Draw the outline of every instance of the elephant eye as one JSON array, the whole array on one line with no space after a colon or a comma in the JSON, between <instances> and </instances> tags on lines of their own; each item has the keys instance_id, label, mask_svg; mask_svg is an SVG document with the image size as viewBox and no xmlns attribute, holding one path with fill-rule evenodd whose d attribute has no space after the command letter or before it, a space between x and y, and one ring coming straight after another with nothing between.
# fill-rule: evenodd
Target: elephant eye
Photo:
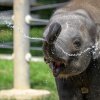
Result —
<instances>
[{"instance_id":1,"label":"elephant eye","mask_svg":"<svg viewBox=\"0 0 100 100\"><path fill-rule=\"evenodd\" d=\"M74 40L73 44L76 49L79 49L81 46L81 41L79 39L75 39L77 40Z\"/></svg>"}]
</instances>

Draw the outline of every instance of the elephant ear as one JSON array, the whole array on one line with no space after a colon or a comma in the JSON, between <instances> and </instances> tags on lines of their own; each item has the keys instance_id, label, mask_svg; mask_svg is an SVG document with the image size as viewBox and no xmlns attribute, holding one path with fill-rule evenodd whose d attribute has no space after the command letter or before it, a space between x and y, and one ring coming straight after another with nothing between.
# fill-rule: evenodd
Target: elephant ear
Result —
<instances>
[{"instance_id":1,"label":"elephant ear","mask_svg":"<svg viewBox=\"0 0 100 100\"><path fill-rule=\"evenodd\" d=\"M96 24L96 26L97 32L96 30L97 34L95 41L95 46L93 54L93 58L96 59L100 58L100 24Z\"/></svg>"}]
</instances>

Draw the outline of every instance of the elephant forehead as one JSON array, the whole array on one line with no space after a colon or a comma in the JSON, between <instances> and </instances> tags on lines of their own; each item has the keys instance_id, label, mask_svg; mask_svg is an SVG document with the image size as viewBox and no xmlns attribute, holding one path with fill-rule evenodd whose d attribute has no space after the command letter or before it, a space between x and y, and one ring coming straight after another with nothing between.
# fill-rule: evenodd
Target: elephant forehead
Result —
<instances>
[{"instance_id":1,"label":"elephant forehead","mask_svg":"<svg viewBox=\"0 0 100 100\"><path fill-rule=\"evenodd\" d=\"M60 33L59 37L68 38L72 38L80 36L80 31L75 28L71 27L67 28L62 28L61 35Z\"/></svg>"},{"instance_id":2,"label":"elephant forehead","mask_svg":"<svg viewBox=\"0 0 100 100\"><path fill-rule=\"evenodd\" d=\"M68 25L74 25L72 24L76 25L80 25L83 24L83 18L84 20L83 16L81 16L74 14L66 14L68 15L64 14L58 14L60 15L56 15L51 18L51 22L56 22L60 23L60 24L65 26Z\"/></svg>"}]
</instances>

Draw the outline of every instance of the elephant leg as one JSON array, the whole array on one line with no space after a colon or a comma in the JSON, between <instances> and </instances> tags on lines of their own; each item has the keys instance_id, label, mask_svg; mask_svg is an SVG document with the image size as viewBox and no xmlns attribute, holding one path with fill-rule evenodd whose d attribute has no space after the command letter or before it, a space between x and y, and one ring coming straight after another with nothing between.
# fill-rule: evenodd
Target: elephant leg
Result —
<instances>
[{"instance_id":1,"label":"elephant leg","mask_svg":"<svg viewBox=\"0 0 100 100\"><path fill-rule=\"evenodd\" d=\"M69 79L57 79L56 77L55 81L56 80L57 87L59 98L59 100L83 100L82 95L79 89L77 88L75 88L74 84L76 83L74 83Z\"/></svg>"}]
</instances>

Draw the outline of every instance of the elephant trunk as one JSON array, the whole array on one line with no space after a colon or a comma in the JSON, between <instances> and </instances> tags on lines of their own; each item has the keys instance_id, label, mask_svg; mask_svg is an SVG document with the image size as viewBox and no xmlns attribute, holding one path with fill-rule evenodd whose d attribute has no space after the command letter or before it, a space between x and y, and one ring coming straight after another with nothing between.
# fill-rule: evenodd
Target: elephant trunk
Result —
<instances>
[{"instance_id":1,"label":"elephant trunk","mask_svg":"<svg viewBox=\"0 0 100 100\"><path fill-rule=\"evenodd\" d=\"M59 35L61 31L61 25L58 23L54 23L50 25L48 34L47 34L46 38L46 42L49 44L54 44L54 43L57 39L57 38Z\"/></svg>"},{"instance_id":2,"label":"elephant trunk","mask_svg":"<svg viewBox=\"0 0 100 100\"><path fill-rule=\"evenodd\" d=\"M45 45L46 44L45 46L47 49L49 56L53 58L53 59L57 59L57 61L62 54L61 52L63 52L58 48L57 47L55 43L61 31L61 25L58 23L54 23L50 25L48 34L47 35L45 39L46 39L45 43L46 41Z\"/></svg>"}]
</instances>

